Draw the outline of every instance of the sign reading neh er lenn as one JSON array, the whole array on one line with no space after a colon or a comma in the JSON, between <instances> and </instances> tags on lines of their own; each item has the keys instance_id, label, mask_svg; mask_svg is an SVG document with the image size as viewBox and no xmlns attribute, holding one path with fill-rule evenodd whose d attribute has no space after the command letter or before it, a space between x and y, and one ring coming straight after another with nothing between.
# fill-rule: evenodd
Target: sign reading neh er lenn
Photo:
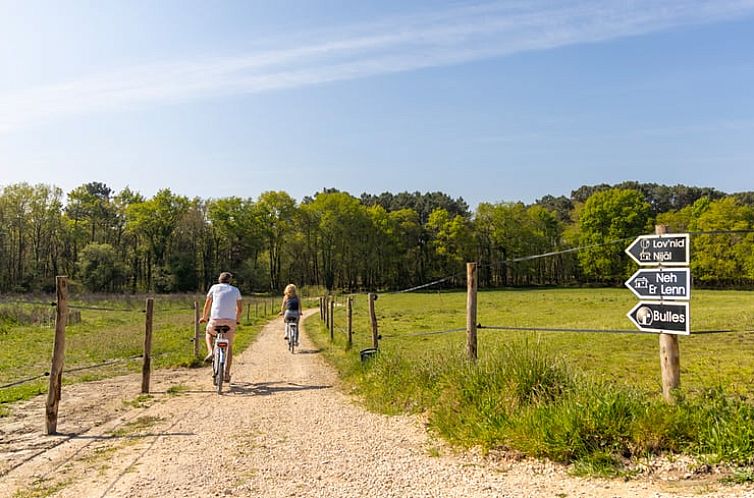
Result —
<instances>
[{"instance_id":1,"label":"sign reading neh er lenn","mask_svg":"<svg viewBox=\"0 0 754 498\"><path fill-rule=\"evenodd\" d=\"M691 286L690 268L654 268L650 269L644 268L635 272L624 284L640 299L685 300L690 300Z\"/></svg>"}]
</instances>

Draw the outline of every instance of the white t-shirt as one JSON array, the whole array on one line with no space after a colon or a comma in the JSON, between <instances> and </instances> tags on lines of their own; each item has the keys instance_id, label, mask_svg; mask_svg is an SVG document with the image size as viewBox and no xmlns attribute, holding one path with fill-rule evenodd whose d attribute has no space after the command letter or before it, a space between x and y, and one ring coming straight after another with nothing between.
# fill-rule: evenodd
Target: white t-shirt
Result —
<instances>
[{"instance_id":1,"label":"white t-shirt","mask_svg":"<svg viewBox=\"0 0 754 498\"><path fill-rule=\"evenodd\" d=\"M236 320L237 302L242 299L239 289L227 283L219 283L213 285L209 290L207 296L212 298L212 302L210 316L211 319L225 319Z\"/></svg>"}]
</instances>

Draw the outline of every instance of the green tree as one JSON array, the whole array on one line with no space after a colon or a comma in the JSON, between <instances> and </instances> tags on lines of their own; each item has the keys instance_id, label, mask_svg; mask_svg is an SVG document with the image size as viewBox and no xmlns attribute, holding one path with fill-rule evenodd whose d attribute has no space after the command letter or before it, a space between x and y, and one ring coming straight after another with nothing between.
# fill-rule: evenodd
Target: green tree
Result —
<instances>
[{"instance_id":1,"label":"green tree","mask_svg":"<svg viewBox=\"0 0 754 498\"><path fill-rule=\"evenodd\" d=\"M109 291L113 292L121 289L124 282L127 269L125 264L119 260L117 252L111 245L107 244L92 243L84 247L79 254L78 263L80 279L89 290L95 292Z\"/></svg>"},{"instance_id":2,"label":"green tree","mask_svg":"<svg viewBox=\"0 0 754 498\"><path fill-rule=\"evenodd\" d=\"M640 192L633 190L613 188L599 191L590 196L585 203L579 219L581 251L579 253L579 260L586 276L600 282L617 283L628 275L630 271L623 249L628 239L650 231L653 224L651 213L651 207Z\"/></svg>"},{"instance_id":3,"label":"green tree","mask_svg":"<svg viewBox=\"0 0 754 498\"><path fill-rule=\"evenodd\" d=\"M147 289L156 290L153 280L153 275L160 277L161 291L169 291L170 282L165 280L165 264L171 241L179 221L188 209L189 205L188 199L182 196L175 195L168 189L162 189L152 198L146 201L129 205L127 209L127 227L134 233L142 237L148 245L149 249L147 265Z\"/></svg>"},{"instance_id":4,"label":"green tree","mask_svg":"<svg viewBox=\"0 0 754 498\"><path fill-rule=\"evenodd\" d=\"M438 277L463 272L465 263L472 258L471 254L474 246L471 227L470 223L463 217L459 215L452 216L445 208L437 208L430 214L427 224L427 228L430 234L431 245L434 250L438 273L433 276Z\"/></svg>"},{"instance_id":5,"label":"green tree","mask_svg":"<svg viewBox=\"0 0 754 498\"><path fill-rule=\"evenodd\" d=\"M260 195L256 204L256 211L259 221L262 234L264 238L268 259L269 279L271 290L282 290L281 281L283 247L288 236L292 234L297 215L297 208L295 200L288 194L281 191L276 192L270 191Z\"/></svg>"},{"instance_id":6,"label":"green tree","mask_svg":"<svg viewBox=\"0 0 754 498\"><path fill-rule=\"evenodd\" d=\"M319 248L318 257L322 273L323 283L328 290L335 289L336 285L348 288L353 288L359 285L359 275L363 268L364 242L371 223L365 208L359 200L346 193L339 192L319 193L312 201L302 206L307 218L316 228L316 241L312 241Z\"/></svg>"},{"instance_id":7,"label":"green tree","mask_svg":"<svg viewBox=\"0 0 754 498\"><path fill-rule=\"evenodd\" d=\"M212 200L207 207L207 216L210 226L210 233L212 248L211 252L215 255L214 261L211 266L212 270L212 279L216 278L217 272L231 269L237 275L236 282L243 287L249 282L249 288L252 282L255 287L262 289L269 289L269 283L264 273L256 271L259 255L262 250L262 224L254 202L250 199L243 199L235 197Z\"/></svg>"},{"instance_id":8,"label":"green tree","mask_svg":"<svg viewBox=\"0 0 754 498\"><path fill-rule=\"evenodd\" d=\"M692 217L689 224L689 229L694 232L713 232L708 234L698 234L693 237L691 268L696 280L707 285L725 286L749 284L754 277L754 237L746 233L718 233L729 231L746 231L754 228L754 208L743 205L734 197L727 197L713 202L706 198L699 199L692 208Z\"/></svg>"}]
</instances>

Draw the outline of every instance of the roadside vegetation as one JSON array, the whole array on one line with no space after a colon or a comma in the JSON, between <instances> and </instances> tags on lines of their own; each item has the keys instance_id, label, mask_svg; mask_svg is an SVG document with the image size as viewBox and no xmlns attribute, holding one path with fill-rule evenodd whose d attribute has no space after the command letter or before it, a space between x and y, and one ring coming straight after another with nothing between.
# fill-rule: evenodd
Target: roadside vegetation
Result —
<instances>
[{"instance_id":1,"label":"roadside vegetation","mask_svg":"<svg viewBox=\"0 0 754 498\"><path fill-rule=\"evenodd\" d=\"M362 396L367 407L383 413L423 413L432 430L456 445L505 450L573 465L573 473L593 475L627 475L640 463L665 455L685 454L696 458L700 465L730 465L732 480L745 481L754 467L754 330L754 292L694 291L692 306L692 336L680 338L682 376L676 404L670 405L662 400L657 335L479 330L479 361L473 364L465 358L465 332L433 333L465 326L465 293L382 294L376 303L381 336L379 355L362 365L358 351L371 345L365 295L354 297L354 347L349 351L345 350L345 307L336 307L334 344L317 315L306 323L330 360ZM489 291L479 294L479 323L490 326L631 330L632 325L620 310L629 310L636 300L626 289L568 290ZM739 332L694 335L694 331L731 330Z\"/></svg>"}]
</instances>

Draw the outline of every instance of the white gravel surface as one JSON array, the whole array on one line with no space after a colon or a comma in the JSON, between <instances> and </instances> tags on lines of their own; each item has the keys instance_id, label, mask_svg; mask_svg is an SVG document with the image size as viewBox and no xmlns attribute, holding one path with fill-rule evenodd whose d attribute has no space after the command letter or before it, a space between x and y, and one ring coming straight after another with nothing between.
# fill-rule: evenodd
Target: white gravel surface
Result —
<instances>
[{"instance_id":1,"label":"white gravel surface","mask_svg":"<svg viewBox=\"0 0 754 498\"><path fill-rule=\"evenodd\" d=\"M123 401L136 399L141 381L135 376L65 387L60 409L60 436L44 437L44 400L40 397L15 408L12 416L0 420L0 457L0 496L123 497L261 496L266 497L707 497L754 497L753 488L723 486L713 479L689 479L669 480L643 478L630 481L587 480L569 477L563 467L534 461L481 457L473 452L457 453L428 435L419 418L406 416L390 417L366 412L354 398L343 393L333 370L328 367L304 333L300 350L291 355L282 338L282 325L278 320L268 325L251 348L236 357L230 390L220 397L213 392L208 369L155 372L152 398L128 407ZM177 395L168 393L167 388L179 385L188 389Z\"/></svg>"}]
</instances>

